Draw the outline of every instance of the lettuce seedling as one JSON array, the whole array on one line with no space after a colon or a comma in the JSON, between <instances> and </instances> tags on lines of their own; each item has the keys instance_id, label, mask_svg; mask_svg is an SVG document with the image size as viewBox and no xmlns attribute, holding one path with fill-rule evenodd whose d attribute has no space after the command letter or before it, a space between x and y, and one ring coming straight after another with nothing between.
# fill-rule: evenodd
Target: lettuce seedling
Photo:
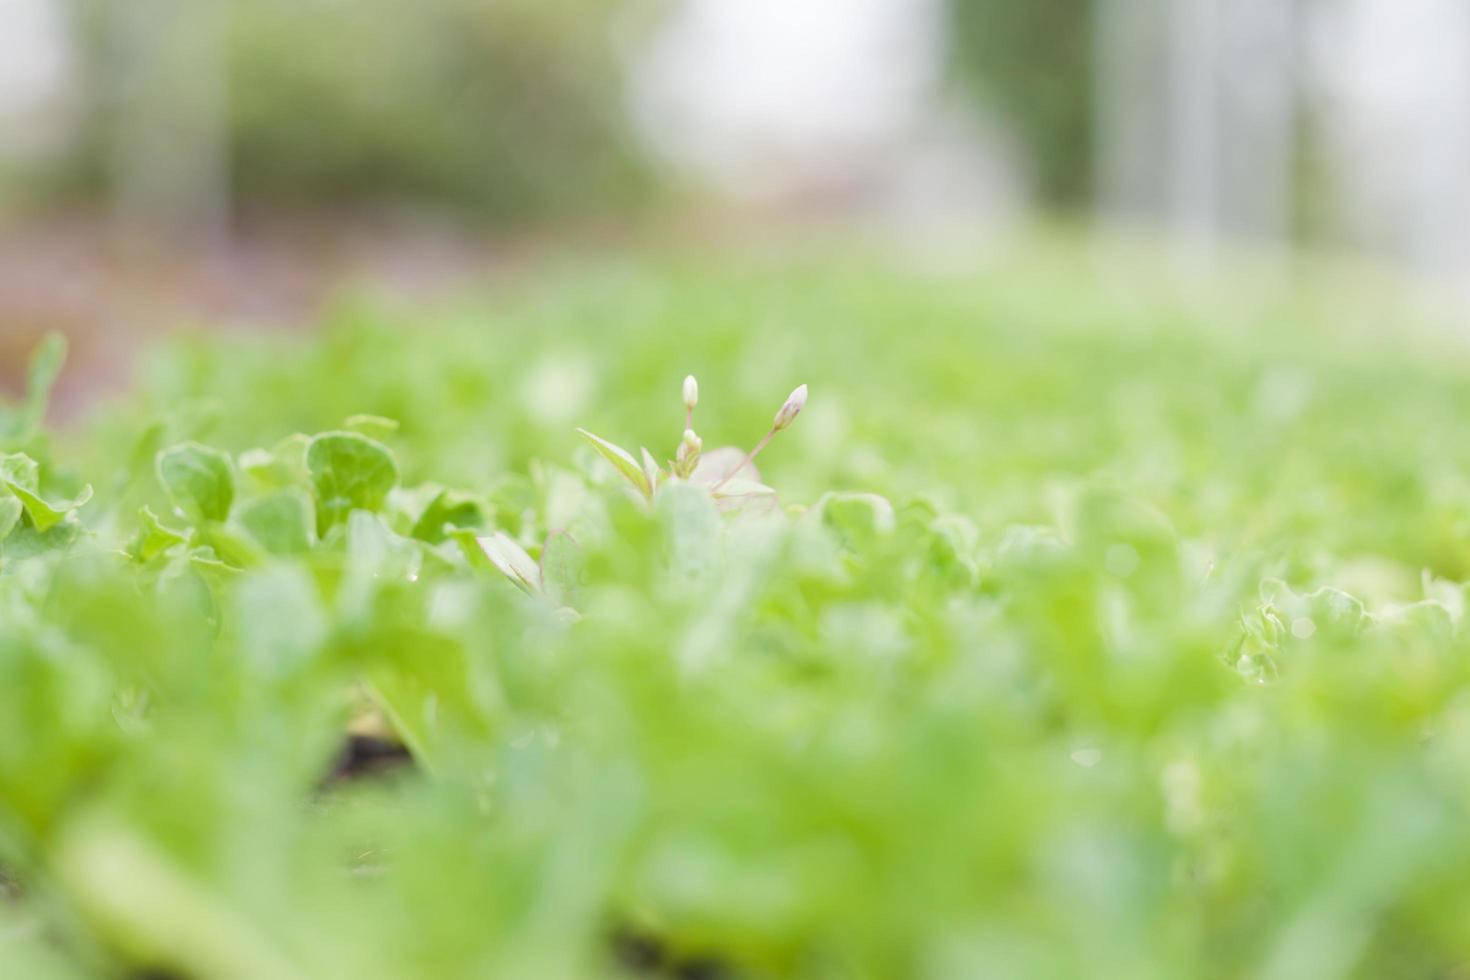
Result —
<instances>
[{"instance_id":1,"label":"lettuce seedling","mask_svg":"<svg viewBox=\"0 0 1470 980\"><path fill-rule=\"evenodd\" d=\"M0 455L0 540L4 539L25 515L37 532L44 534L90 500L93 492L90 484L84 486L75 498L49 500L40 493L39 465L29 456L23 453Z\"/></svg>"}]
</instances>

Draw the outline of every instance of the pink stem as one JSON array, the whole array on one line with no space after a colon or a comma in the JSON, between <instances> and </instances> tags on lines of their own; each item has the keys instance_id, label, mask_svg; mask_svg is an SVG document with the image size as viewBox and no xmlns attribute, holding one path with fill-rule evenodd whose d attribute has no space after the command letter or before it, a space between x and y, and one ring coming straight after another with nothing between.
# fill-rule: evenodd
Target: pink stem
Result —
<instances>
[{"instance_id":1,"label":"pink stem","mask_svg":"<svg viewBox=\"0 0 1470 980\"><path fill-rule=\"evenodd\" d=\"M763 450L776 433L776 429L772 428L741 461L741 462L709 489L712 494L732 479L742 468L751 463L758 453Z\"/></svg>"}]
</instances>

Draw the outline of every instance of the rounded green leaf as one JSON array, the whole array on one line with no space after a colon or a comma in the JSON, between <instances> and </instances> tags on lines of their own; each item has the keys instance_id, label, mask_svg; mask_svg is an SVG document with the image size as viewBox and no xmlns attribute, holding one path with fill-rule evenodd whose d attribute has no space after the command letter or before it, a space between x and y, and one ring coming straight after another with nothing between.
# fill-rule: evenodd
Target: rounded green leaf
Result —
<instances>
[{"instance_id":1,"label":"rounded green leaf","mask_svg":"<svg viewBox=\"0 0 1470 980\"><path fill-rule=\"evenodd\" d=\"M275 554L293 554L309 550L312 536L309 504L302 491L284 490L262 497L243 505L237 517L238 523L268 551Z\"/></svg>"},{"instance_id":2,"label":"rounded green leaf","mask_svg":"<svg viewBox=\"0 0 1470 980\"><path fill-rule=\"evenodd\" d=\"M343 429L380 440L386 440L398 432L400 424L397 420L381 416L368 414L357 414L348 417L344 422Z\"/></svg>"},{"instance_id":3,"label":"rounded green leaf","mask_svg":"<svg viewBox=\"0 0 1470 980\"><path fill-rule=\"evenodd\" d=\"M379 511L398 479L398 471L392 452L381 443L357 433L339 431L319 434L309 442L306 452L306 464L317 500L318 533L323 534L342 520L353 510Z\"/></svg>"},{"instance_id":4,"label":"rounded green leaf","mask_svg":"<svg viewBox=\"0 0 1470 980\"><path fill-rule=\"evenodd\" d=\"M192 520L224 521L228 516L235 493L233 469L228 455L218 450L193 442L186 442L163 450L157 455L155 467L159 481L178 510Z\"/></svg>"}]
</instances>

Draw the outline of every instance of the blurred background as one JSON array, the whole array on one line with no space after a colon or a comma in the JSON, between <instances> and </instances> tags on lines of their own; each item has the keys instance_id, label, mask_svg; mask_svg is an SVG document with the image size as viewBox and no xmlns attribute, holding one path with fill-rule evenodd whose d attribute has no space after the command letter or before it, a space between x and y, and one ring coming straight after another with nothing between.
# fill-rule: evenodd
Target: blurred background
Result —
<instances>
[{"instance_id":1,"label":"blurred background","mask_svg":"<svg viewBox=\"0 0 1470 980\"><path fill-rule=\"evenodd\" d=\"M77 340L91 385L102 385L146 332L176 321L299 323L344 280L421 292L515 268L550 247L740 238L811 229L854 231L901 247L977 261L1045 227L1160 243L1182 277L1207 273L1221 253L1249 250L1288 276L1295 256L1345 251L1461 291L1470 250L1470 5L1446 0L462 0L0 0L0 383L13 382L36 335L59 328Z\"/></svg>"}]
</instances>

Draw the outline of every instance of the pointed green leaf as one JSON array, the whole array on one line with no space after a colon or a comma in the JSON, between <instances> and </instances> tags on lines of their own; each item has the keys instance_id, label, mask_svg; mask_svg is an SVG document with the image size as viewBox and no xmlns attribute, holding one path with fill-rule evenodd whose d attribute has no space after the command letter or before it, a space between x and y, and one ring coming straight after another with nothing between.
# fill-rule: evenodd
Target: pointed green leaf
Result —
<instances>
[{"instance_id":1,"label":"pointed green leaf","mask_svg":"<svg viewBox=\"0 0 1470 980\"><path fill-rule=\"evenodd\" d=\"M643 473L649 487L655 489L659 485L661 474L655 459L650 451L645 447L641 447L641 460Z\"/></svg>"},{"instance_id":2,"label":"pointed green leaf","mask_svg":"<svg viewBox=\"0 0 1470 980\"><path fill-rule=\"evenodd\" d=\"M480 544L476 532L471 529L453 529L448 532L447 537L457 543L470 568L488 573L497 571L496 567Z\"/></svg>"},{"instance_id":3,"label":"pointed green leaf","mask_svg":"<svg viewBox=\"0 0 1470 980\"><path fill-rule=\"evenodd\" d=\"M65 337L58 333L49 333L41 342L32 354L28 366L26 400L28 413L33 421L39 423L44 413L54 384L60 373L65 361L68 345Z\"/></svg>"},{"instance_id":4,"label":"pointed green leaf","mask_svg":"<svg viewBox=\"0 0 1470 980\"><path fill-rule=\"evenodd\" d=\"M21 501L28 516L38 532L44 533L62 521L73 511L82 506L91 499L93 491L89 483L74 499L48 502L37 494L15 482L7 482L8 489Z\"/></svg>"},{"instance_id":5,"label":"pointed green leaf","mask_svg":"<svg viewBox=\"0 0 1470 980\"><path fill-rule=\"evenodd\" d=\"M646 497L652 496L653 485L645 474L641 465L630 453L618 446L579 427L576 431L581 435L625 478Z\"/></svg>"},{"instance_id":6,"label":"pointed green leaf","mask_svg":"<svg viewBox=\"0 0 1470 980\"><path fill-rule=\"evenodd\" d=\"M143 525L129 550L135 559L146 562L177 545L186 543L189 537L188 532L176 530L163 524L150 508L144 506L138 513Z\"/></svg>"},{"instance_id":7,"label":"pointed green leaf","mask_svg":"<svg viewBox=\"0 0 1470 980\"><path fill-rule=\"evenodd\" d=\"M0 417L0 442L11 444L23 444L31 439L44 417L52 388L65 360L67 345L65 338L59 334L47 334L33 352L28 365L26 394L20 406Z\"/></svg>"},{"instance_id":8,"label":"pointed green leaf","mask_svg":"<svg viewBox=\"0 0 1470 980\"><path fill-rule=\"evenodd\" d=\"M520 545L503 532L477 537L470 531L455 531L452 535L460 544L472 566L483 567L485 559L494 568L524 590L534 594L540 592L542 587L541 572L537 564Z\"/></svg>"}]
</instances>

